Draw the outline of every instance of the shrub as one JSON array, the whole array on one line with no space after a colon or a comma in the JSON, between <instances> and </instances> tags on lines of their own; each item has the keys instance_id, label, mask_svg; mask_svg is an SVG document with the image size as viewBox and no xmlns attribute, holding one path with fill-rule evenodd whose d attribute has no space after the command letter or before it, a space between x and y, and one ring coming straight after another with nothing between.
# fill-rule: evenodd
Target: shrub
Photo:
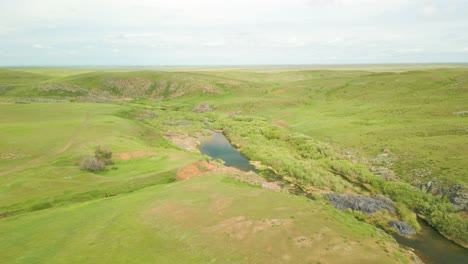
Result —
<instances>
[{"instance_id":1,"label":"shrub","mask_svg":"<svg viewBox=\"0 0 468 264\"><path fill-rule=\"evenodd\" d=\"M112 159L111 161L112 155L112 151L106 148L102 148L99 146L98 146L95 151L95 155L94 156L97 160L101 161L106 165L113 164Z\"/></svg>"},{"instance_id":2,"label":"shrub","mask_svg":"<svg viewBox=\"0 0 468 264\"><path fill-rule=\"evenodd\" d=\"M103 171L105 168L105 163L101 160L95 157L85 157L80 163L80 167L82 170L86 170L94 172L101 171Z\"/></svg>"}]
</instances>

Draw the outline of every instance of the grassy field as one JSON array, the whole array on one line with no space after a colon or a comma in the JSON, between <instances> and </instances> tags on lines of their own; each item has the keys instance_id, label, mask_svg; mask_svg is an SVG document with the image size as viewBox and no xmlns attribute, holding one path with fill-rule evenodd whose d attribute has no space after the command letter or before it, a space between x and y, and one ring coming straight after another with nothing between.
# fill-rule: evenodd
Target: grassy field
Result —
<instances>
[{"instance_id":1,"label":"grassy field","mask_svg":"<svg viewBox=\"0 0 468 264\"><path fill-rule=\"evenodd\" d=\"M113 105L56 103L56 104L26 104L0 105L2 116L0 121L1 153L14 156L0 160L0 186L0 207L3 213L51 206L68 202L68 200L83 200L126 192L149 185L171 181L177 168L197 159L175 148L155 147L163 138L156 134L146 137L147 130L136 122L118 117L117 114L128 107ZM84 156L92 156L97 146L108 146L115 154L115 166L118 170L111 170L97 174L82 171L77 165ZM138 159L126 160L119 159L119 154L136 152L145 152L144 156Z\"/></svg>"},{"instance_id":2,"label":"grassy field","mask_svg":"<svg viewBox=\"0 0 468 264\"><path fill-rule=\"evenodd\" d=\"M301 198L251 187L220 175L212 175L193 180L148 188L126 195L37 212L1 220L0 225L0 256L8 263L218 263L335 263L347 257L349 263L392 263L405 262L405 256L389 236L371 226L359 222L349 215L343 214L320 203Z\"/></svg>"},{"instance_id":3,"label":"grassy field","mask_svg":"<svg viewBox=\"0 0 468 264\"><path fill-rule=\"evenodd\" d=\"M462 244L468 241L465 236L468 222L443 199L424 194L411 187L432 181L445 188L455 184L468 185L468 173L463 165L468 161L468 118L463 112L468 110L468 68L435 69L426 65L414 70L398 67L332 69L290 69L155 71L64 69L0 69L0 217L0 235L5 238L0 243L0 258L12 263L149 263L157 261L165 263L333 263L351 255L350 263L407 263L411 257L388 235L354 217L379 225L390 216L384 215L382 220L336 211L324 200L312 201L282 193L275 193L234 181L225 175L212 175L184 182L174 182L178 169L205 158L196 151L186 151L167 140L173 135L199 139L207 127L226 130L226 134L250 158L260 160L284 176L312 188L343 193L350 192L370 195L383 193L398 201L405 220L416 222L413 211L426 217L442 232ZM80 170L78 164L85 156L92 156L97 146L109 147L114 153L114 162L106 171L95 173ZM395 171L395 182L386 182L367 171L369 166L382 166ZM207 102L214 111L200 114L192 111L198 104ZM371 160L381 154L389 154L393 159L379 163ZM445 228L443 223L455 223Z\"/></svg>"}]
</instances>

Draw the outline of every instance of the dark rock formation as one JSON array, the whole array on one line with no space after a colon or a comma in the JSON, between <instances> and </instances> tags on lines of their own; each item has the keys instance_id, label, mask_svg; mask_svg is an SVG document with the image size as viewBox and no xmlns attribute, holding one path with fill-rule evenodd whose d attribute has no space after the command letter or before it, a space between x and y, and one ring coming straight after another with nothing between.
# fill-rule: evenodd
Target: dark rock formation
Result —
<instances>
[{"instance_id":1,"label":"dark rock formation","mask_svg":"<svg viewBox=\"0 0 468 264\"><path fill-rule=\"evenodd\" d=\"M444 187L440 184L435 181L431 181L424 183L419 186L421 191L429 193L433 195L444 197L448 197L449 200L454 207L459 211L468 211L468 191L466 187L462 185L453 185L450 187Z\"/></svg>"},{"instance_id":2,"label":"dark rock formation","mask_svg":"<svg viewBox=\"0 0 468 264\"><path fill-rule=\"evenodd\" d=\"M327 195L330 200L331 204L336 208L342 211L347 209L351 209L355 211L361 211L369 215L378 211L384 210L388 210L389 212L394 213L395 209L391 200L387 198L378 196L377 199L371 198L365 196L342 194L337 194L333 193Z\"/></svg>"},{"instance_id":3,"label":"dark rock formation","mask_svg":"<svg viewBox=\"0 0 468 264\"><path fill-rule=\"evenodd\" d=\"M192 125L192 122L190 121L179 121L177 122L165 123L166 125L171 126L188 126Z\"/></svg>"},{"instance_id":4,"label":"dark rock formation","mask_svg":"<svg viewBox=\"0 0 468 264\"><path fill-rule=\"evenodd\" d=\"M468 211L468 192L453 192L449 197L450 202L453 204L456 209L462 211L462 210L467 211Z\"/></svg>"},{"instance_id":5,"label":"dark rock formation","mask_svg":"<svg viewBox=\"0 0 468 264\"><path fill-rule=\"evenodd\" d=\"M390 221L389 224L391 227L397 230L398 234L405 236L409 235L416 234L416 231L410 226L405 222L401 221Z\"/></svg>"}]
</instances>

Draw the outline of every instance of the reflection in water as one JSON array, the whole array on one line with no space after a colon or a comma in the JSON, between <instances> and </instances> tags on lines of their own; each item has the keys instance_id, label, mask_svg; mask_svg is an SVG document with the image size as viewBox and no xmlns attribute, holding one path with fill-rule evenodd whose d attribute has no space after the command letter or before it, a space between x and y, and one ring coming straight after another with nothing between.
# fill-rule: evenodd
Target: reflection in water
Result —
<instances>
[{"instance_id":1,"label":"reflection in water","mask_svg":"<svg viewBox=\"0 0 468 264\"><path fill-rule=\"evenodd\" d=\"M200 151L201 153L209 156L215 159L220 159L224 161L226 166L235 167L244 171L256 171L256 169L250 164L248 159L241 154L238 150L236 150L222 134L212 131L209 132L213 135L212 136L201 142Z\"/></svg>"},{"instance_id":2,"label":"reflection in water","mask_svg":"<svg viewBox=\"0 0 468 264\"><path fill-rule=\"evenodd\" d=\"M418 235L413 238L408 238L396 235L393 237L401 244L415 249L418 255L425 263L430 264L446 263L449 264L464 264L468 263L468 250L448 240L431 227L424 221L420 221L420 223L422 230Z\"/></svg>"},{"instance_id":3,"label":"reflection in water","mask_svg":"<svg viewBox=\"0 0 468 264\"><path fill-rule=\"evenodd\" d=\"M422 228L422 232L411 239L395 235L395 239L401 244L415 249L418 256L427 264L468 264L468 250L461 247L446 239L425 223L421 221L420 224ZM231 166L246 171L253 171L258 172L240 152L234 148L224 136L220 133L210 131L212 137L208 138L201 143L200 149L201 153L210 156L215 159L220 159L224 161L226 166ZM298 187L287 190L292 193L299 195L307 195ZM264 175L271 180L280 181L280 177L268 173Z\"/></svg>"}]
</instances>

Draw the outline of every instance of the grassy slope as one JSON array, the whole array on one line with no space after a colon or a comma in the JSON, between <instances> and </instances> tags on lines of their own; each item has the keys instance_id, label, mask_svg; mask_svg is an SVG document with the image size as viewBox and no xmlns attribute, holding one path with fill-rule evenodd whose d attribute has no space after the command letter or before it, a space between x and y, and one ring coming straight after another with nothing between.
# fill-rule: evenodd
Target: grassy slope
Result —
<instances>
[{"instance_id":1,"label":"grassy slope","mask_svg":"<svg viewBox=\"0 0 468 264\"><path fill-rule=\"evenodd\" d=\"M468 79L465 70L442 71L413 72L398 74L383 74L343 80L343 86L319 85L312 82L304 84L312 88L308 94L315 103L286 110L275 117L289 122L293 129L303 132L322 140L335 142L337 146L351 148L371 158L387 147L400 158L394 167L398 174L406 180L416 182L420 180L413 171L417 169L429 169L433 174L425 179L440 178L448 182L467 184L468 175L463 165L468 158L468 150L465 144L468 126L468 120L464 117L453 115L453 112L462 111L468 103Z\"/></svg>"},{"instance_id":2,"label":"grassy slope","mask_svg":"<svg viewBox=\"0 0 468 264\"><path fill-rule=\"evenodd\" d=\"M0 198L0 213L21 210L27 210L37 207L46 207L69 200L82 200L125 192L162 181L155 176L166 174L163 184L174 177L174 170L180 166L196 159L196 156L191 156L181 151L157 145L163 140L157 133L146 139L142 137L147 131L136 122L116 116L119 112L129 108L116 105L92 104L61 104L0 105L2 116L0 120L1 153L22 154L26 156L13 159L0 159ZM140 159L127 161L115 159L118 169L96 174L81 171L76 164L85 156L93 155L94 148L99 145L110 147L115 153L137 151L152 151L149 155Z\"/></svg>"},{"instance_id":3,"label":"grassy slope","mask_svg":"<svg viewBox=\"0 0 468 264\"><path fill-rule=\"evenodd\" d=\"M168 185L152 187L129 194L55 209L50 209L0 220L0 255L3 261L10 263L237 263L336 263L346 258L348 263L396 263L404 259L389 236L368 225L359 222L351 216L339 212L318 202L313 202L307 199L250 187L221 176L208 176L189 181L173 183Z\"/></svg>"},{"instance_id":4,"label":"grassy slope","mask_svg":"<svg viewBox=\"0 0 468 264\"><path fill-rule=\"evenodd\" d=\"M359 156L372 158L386 147L400 158L391 167L401 178L414 183L423 183L436 178L447 185L459 183L467 184L468 173L462 166L468 158L468 150L465 142L468 129L468 120L462 116L456 116L452 112L465 111L468 104L468 69L431 69L415 71L371 73L360 69L343 71L317 70L276 71L271 72L237 71L193 71L189 72L113 71L89 72L82 70L65 70L29 69L24 71L0 69L0 94L3 98L36 97L63 98L69 92L41 91L37 88L49 84L78 86L87 89L109 92L115 96L125 96L129 93L109 86L109 81L136 79L148 80L153 83L143 97L149 96L159 89L157 96L171 96L171 85L193 90L189 95L196 95L204 86L216 87L218 94L198 93L204 96L186 96L171 99L193 107L196 103L207 101L222 111L241 111L247 114L260 114L274 121L282 120L291 129L331 143L342 149L352 150Z\"/></svg>"},{"instance_id":5,"label":"grassy slope","mask_svg":"<svg viewBox=\"0 0 468 264\"><path fill-rule=\"evenodd\" d=\"M359 156L371 158L388 148L400 158L392 167L402 179L416 183L439 179L448 185L458 183L467 184L468 173L463 166L468 158L466 140L468 125L466 117L454 115L454 112L465 111L468 104L468 69L451 69L449 70L433 70L396 73L373 73L358 71L309 71L269 73L246 73L242 72L212 73L202 73L206 75L227 76L241 81L250 80L250 91L246 90L234 99L224 98L210 100L213 104L227 111L241 110L248 114L262 115L274 121L284 121L289 129L306 134L318 139L332 143L339 148L352 150ZM431 175L419 176L417 172L428 169Z\"/></svg>"}]
</instances>

